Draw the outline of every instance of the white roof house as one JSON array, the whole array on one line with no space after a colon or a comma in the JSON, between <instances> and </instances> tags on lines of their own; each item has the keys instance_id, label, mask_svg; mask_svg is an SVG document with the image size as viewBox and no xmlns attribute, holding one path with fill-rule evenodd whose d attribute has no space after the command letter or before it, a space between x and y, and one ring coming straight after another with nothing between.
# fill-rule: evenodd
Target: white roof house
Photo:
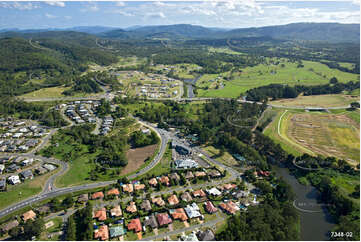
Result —
<instances>
[{"instance_id":1,"label":"white roof house","mask_svg":"<svg viewBox=\"0 0 361 242\"><path fill-rule=\"evenodd\" d=\"M51 164L44 164L43 167L49 171L51 171L57 168L55 167L57 166L55 166Z\"/></svg>"},{"instance_id":2,"label":"white roof house","mask_svg":"<svg viewBox=\"0 0 361 242\"><path fill-rule=\"evenodd\" d=\"M195 203L190 204L192 205L187 205L184 209L190 219L193 218L201 217L203 215L199 212L199 208L198 205Z\"/></svg>"},{"instance_id":3,"label":"white roof house","mask_svg":"<svg viewBox=\"0 0 361 242\"><path fill-rule=\"evenodd\" d=\"M23 133L16 133L11 137L15 138L19 138L24 135L23 134Z\"/></svg>"},{"instance_id":4,"label":"white roof house","mask_svg":"<svg viewBox=\"0 0 361 242\"><path fill-rule=\"evenodd\" d=\"M12 184L14 185L20 183L21 183L20 179L18 175L13 175L9 177L8 176L8 181Z\"/></svg>"},{"instance_id":5,"label":"white roof house","mask_svg":"<svg viewBox=\"0 0 361 242\"><path fill-rule=\"evenodd\" d=\"M5 167L5 165L1 164L0 165L0 174L4 171Z\"/></svg>"},{"instance_id":6,"label":"white roof house","mask_svg":"<svg viewBox=\"0 0 361 242\"><path fill-rule=\"evenodd\" d=\"M214 187L208 190L206 190L207 193L214 196L218 196L222 194L217 188Z\"/></svg>"}]
</instances>

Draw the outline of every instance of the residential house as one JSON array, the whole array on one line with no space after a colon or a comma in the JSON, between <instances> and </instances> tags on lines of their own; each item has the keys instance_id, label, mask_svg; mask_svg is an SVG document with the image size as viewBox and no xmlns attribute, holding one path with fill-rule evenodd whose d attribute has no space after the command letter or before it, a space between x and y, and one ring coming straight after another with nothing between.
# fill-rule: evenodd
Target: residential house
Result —
<instances>
[{"instance_id":1,"label":"residential house","mask_svg":"<svg viewBox=\"0 0 361 242\"><path fill-rule=\"evenodd\" d=\"M223 187L224 190L231 190L237 187L237 185L235 184L224 184Z\"/></svg>"},{"instance_id":2,"label":"residential house","mask_svg":"<svg viewBox=\"0 0 361 242\"><path fill-rule=\"evenodd\" d=\"M194 178L194 176L192 172L191 171L187 171L186 176L185 174L185 178L188 179L186 180Z\"/></svg>"},{"instance_id":3,"label":"residential house","mask_svg":"<svg viewBox=\"0 0 361 242\"><path fill-rule=\"evenodd\" d=\"M167 176L163 176L159 179L161 183L167 186L169 186L169 178Z\"/></svg>"},{"instance_id":4,"label":"residential house","mask_svg":"<svg viewBox=\"0 0 361 242\"><path fill-rule=\"evenodd\" d=\"M32 158L30 159L26 159L21 162L22 167L23 166L27 166L32 164L33 163L33 159Z\"/></svg>"},{"instance_id":5,"label":"residential house","mask_svg":"<svg viewBox=\"0 0 361 242\"><path fill-rule=\"evenodd\" d=\"M195 231L191 231L193 232L187 235L182 235L180 239L182 241L198 241L198 239L196 235L196 232Z\"/></svg>"},{"instance_id":6,"label":"residential house","mask_svg":"<svg viewBox=\"0 0 361 242\"><path fill-rule=\"evenodd\" d=\"M122 186L124 192L132 193L133 191L133 184L125 184L123 185Z\"/></svg>"},{"instance_id":7,"label":"residential house","mask_svg":"<svg viewBox=\"0 0 361 242\"><path fill-rule=\"evenodd\" d=\"M186 202L189 202L193 200L192 196L187 192L185 192L181 195L181 199Z\"/></svg>"},{"instance_id":8,"label":"residential house","mask_svg":"<svg viewBox=\"0 0 361 242\"><path fill-rule=\"evenodd\" d=\"M126 230L124 229L123 225L116 225L118 226L113 226L109 228L109 232L110 238L113 238L122 236L126 234Z\"/></svg>"},{"instance_id":9,"label":"residential house","mask_svg":"<svg viewBox=\"0 0 361 242\"><path fill-rule=\"evenodd\" d=\"M113 188L107 192L108 197L109 196L112 195L118 196L120 194L118 189L117 188Z\"/></svg>"},{"instance_id":10,"label":"residential house","mask_svg":"<svg viewBox=\"0 0 361 242\"><path fill-rule=\"evenodd\" d=\"M97 192L93 194L92 194L91 198L92 200L99 199L103 199L104 197L104 196L103 192L99 191L100 192Z\"/></svg>"},{"instance_id":11,"label":"residential house","mask_svg":"<svg viewBox=\"0 0 361 242\"><path fill-rule=\"evenodd\" d=\"M135 218L137 219L133 219L128 223L127 228L128 226L128 230L135 230L133 231L137 233L142 231L142 226L139 218Z\"/></svg>"},{"instance_id":12,"label":"residential house","mask_svg":"<svg viewBox=\"0 0 361 242\"><path fill-rule=\"evenodd\" d=\"M250 192L248 191L239 191L235 192L234 194L232 194L235 198L239 199L241 198L245 198L249 196Z\"/></svg>"},{"instance_id":13,"label":"residential house","mask_svg":"<svg viewBox=\"0 0 361 242\"><path fill-rule=\"evenodd\" d=\"M193 194L194 197L202 197L200 198L206 197L206 196L205 192L201 189L194 191Z\"/></svg>"},{"instance_id":14,"label":"residential house","mask_svg":"<svg viewBox=\"0 0 361 242\"><path fill-rule=\"evenodd\" d=\"M99 221L105 221L107 219L106 210L105 208L101 208L101 209L94 212L93 213L93 218L99 219L97 220Z\"/></svg>"},{"instance_id":15,"label":"residential house","mask_svg":"<svg viewBox=\"0 0 361 242\"><path fill-rule=\"evenodd\" d=\"M56 169L56 166L51 164L47 164L49 163L43 165L43 167L49 171L52 171Z\"/></svg>"},{"instance_id":16,"label":"residential house","mask_svg":"<svg viewBox=\"0 0 361 242\"><path fill-rule=\"evenodd\" d=\"M158 222L159 226L167 225L168 224L172 223L172 220L167 213L160 213L156 215L157 217Z\"/></svg>"},{"instance_id":17,"label":"residential house","mask_svg":"<svg viewBox=\"0 0 361 242\"><path fill-rule=\"evenodd\" d=\"M0 174L2 174L5 168L5 165L4 164L0 164Z\"/></svg>"},{"instance_id":18,"label":"residential house","mask_svg":"<svg viewBox=\"0 0 361 242\"><path fill-rule=\"evenodd\" d=\"M203 171L198 171L196 172L195 173L195 177L202 177L206 176L206 173Z\"/></svg>"},{"instance_id":19,"label":"residential house","mask_svg":"<svg viewBox=\"0 0 361 242\"><path fill-rule=\"evenodd\" d=\"M177 182L181 181L180 180L180 178L178 174L176 173L172 173L170 176L171 179Z\"/></svg>"},{"instance_id":20,"label":"residential house","mask_svg":"<svg viewBox=\"0 0 361 242\"><path fill-rule=\"evenodd\" d=\"M213 213L217 212L218 210L213 204L211 201L208 201L204 203L205 207L205 209L207 212L212 214Z\"/></svg>"},{"instance_id":21,"label":"residential house","mask_svg":"<svg viewBox=\"0 0 361 242\"><path fill-rule=\"evenodd\" d=\"M158 224L154 215L148 216L150 217L146 216L143 223L144 226L149 226L153 229L157 228L158 226Z\"/></svg>"},{"instance_id":22,"label":"residential house","mask_svg":"<svg viewBox=\"0 0 361 242\"><path fill-rule=\"evenodd\" d=\"M172 209L170 210L170 214L171 214L174 220L178 219L182 221L186 221L188 218L183 208L179 208L177 209Z\"/></svg>"},{"instance_id":23,"label":"residential house","mask_svg":"<svg viewBox=\"0 0 361 242\"><path fill-rule=\"evenodd\" d=\"M24 179L22 180L33 179L34 175L33 177L33 174L31 170L26 170L21 172L20 171L20 176Z\"/></svg>"},{"instance_id":24,"label":"residential house","mask_svg":"<svg viewBox=\"0 0 361 242\"><path fill-rule=\"evenodd\" d=\"M97 239L102 239L100 240L104 241L109 239L109 232L108 227L107 225L103 225L99 227L99 229L94 230L94 238Z\"/></svg>"},{"instance_id":25,"label":"residential house","mask_svg":"<svg viewBox=\"0 0 361 242\"><path fill-rule=\"evenodd\" d=\"M116 206L110 210L110 213L112 217L118 217L122 216L122 211L119 205Z\"/></svg>"},{"instance_id":26,"label":"residential house","mask_svg":"<svg viewBox=\"0 0 361 242\"><path fill-rule=\"evenodd\" d=\"M190 204L192 205L188 205L183 209L185 210L187 214L190 219L200 217L202 217L202 213L201 215L200 210L197 204L195 203Z\"/></svg>"},{"instance_id":27,"label":"residential house","mask_svg":"<svg viewBox=\"0 0 361 242\"><path fill-rule=\"evenodd\" d=\"M145 189L145 185L143 184L134 184L134 190L137 190L135 191L140 190L144 190Z\"/></svg>"},{"instance_id":28,"label":"residential house","mask_svg":"<svg viewBox=\"0 0 361 242\"><path fill-rule=\"evenodd\" d=\"M210 195L215 196L220 196L222 194L217 188L214 187L212 188L205 191Z\"/></svg>"},{"instance_id":29,"label":"residential house","mask_svg":"<svg viewBox=\"0 0 361 242\"><path fill-rule=\"evenodd\" d=\"M126 211L131 212L129 213L133 213L137 212L137 208L135 202L129 202L131 203L127 206Z\"/></svg>"},{"instance_id":30,"label":"residential house","mask_svg":"<svg viewBox=\"0 0 361 242\"><path fill-rule=\"evenodd\" d=\"M212 177L212 178L216 178L221 176L221 173L217 170L212 170L208 172L208 175Z\"/></svg>"},{"instance_id":31,"label":"residential house","mask_svg":"<svg viewBox=\"0 0 361 242\"><path fill-rule=\"evenodd\" d=\"M158 184L158 183L156 178L151 178L148 183L150 183L148 184L154 187Z\"/></svg>"},{"instance_id":32,"label":"residential house","mask_svg":"<svg viewBox=\"0 0 361 242\"><path fill-rule=\"evenodd\" d=\"M12 165L9 165L7 169L6 168L7 172L19 172L20 171L20 167L19 166L15 164L10 164Z\"/></svg>"},{"instance_id":33,"label":"residential house","mask_svg":"<svg viewBox=\"0 0 361 242\"><path fill-rule=\"evenodd\" d=\"M152 210L152 208L151 204L149 200L144 200L141 205L141 208L146 211L148 211Z\"/></svg>"},{"instance_id":34,"label":"residential house","mask_svg":"<svg viewBox=\"0 0 361 242\"><path fill-rule=\"evenodd\" d=\"M4 191L5 189L6 191L6 179L0 179L0 190Z\"/></svg>"},{"instance_id":35,"label":"residential house","mask_svg":"<svg viewBox=\"0 0 361 242\"><path fill-rule=\"evenodd\" d=\"M220 206L224 211L228 213L233 215L234 214L239 210L241 209L236 205L236 204L231 201L227 202L229 203L221 203Z\"/></svg>"},{"instance_id":36,"label":"residential house","mask_svg":"<svg viewBox=\"0 0 361 242\"><path fill-rule=\"evenodd\" d=\"M179 201L176 195L172 194L174 195L171 195L168 199L168 203L171 205L176 205L180 202Z\"/></svg>"},{"instance_id":37,"label":"residential house","mask_svg":"<svg viewBox=\"0 0 361 242\"><path fill-rule=\"evenodd\" d=\"M18 175L13 175L7 178L10 184L15 185L19 183L21 183L20 179Z\"/></svg>"},{"instance_id":38,"label":"residential house","mask_svg":"<svg viewBox=\"0 0 361 242\"><path fill-rule=\"evenodd\" d=\"M213 241L215 240L215 236L213 232L211 231L213 230L208 229L204 231L199 231L197 232L197 236L200 242L201 241Z\"/></svg>"},{"instance_id":39,"label":"residential house","mask_svg":"<svg viewBox=\"0 0 361 242\"><path fill-rule=\"evenodd\" d=\"M0 229L3 233L6 233L13 228L17 227L19 224L20 223L16 220L13 220L7 223L2 225Z\"/></svg>"},{"instance_id":40,"label":"residential house","mask_svg":"<svg viewBox=\"0 0 361 242\"><path fill-rule=\"evenodd\" d=\"M87 194L82 194L78 196L78 200L76 200L80 203L86 203L88 200L88 194L86 193Z\"/></svg>"},{"instance_id":41,"label":"residential house","mask_svg":"<svg viewBox=\"0 0 361 242\"><path fill-rule=\"evenodd\" d=\"M49 171L41 166L40 166L35 169L35 173L40 175L44 174L48 172Z\"/></svg>"},{"instance_id":42,"label":"residential house","mask_svg":"<svg viewBox=\"0 0 361 242\"><path fill-rule=\"evenodd\" d=\"M164 206L165 204L164 200L160 197L156 197L158 198L152 198L152 203L154 203L158 205L159 206Z\"/></svg>"},{"instance_id":43,"label":"residential house","mask_svg":"<svg viewBox=\"0 0 361 242\"><path fill-rule=\"evenodd\" d=\"M33 220L36 218L36 215L34 211L32 210L28 210L30 211L25 212L22 216L24 222L25 222L30 219Z\"/></svg>"}]
</instances>

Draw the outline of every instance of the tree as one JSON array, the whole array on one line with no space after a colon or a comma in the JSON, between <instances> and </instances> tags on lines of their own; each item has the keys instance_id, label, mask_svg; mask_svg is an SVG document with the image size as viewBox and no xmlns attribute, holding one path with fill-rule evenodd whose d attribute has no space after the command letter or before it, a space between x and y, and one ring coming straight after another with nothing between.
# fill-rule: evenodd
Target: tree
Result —
<instances>
[{"instance_id":1,"label":"tree","mask_svg":"<svg viewBox=\"0 0 361 242\"><path fill-rule=\"evenodd\" d=\"M330 80L330 84L334 84L338 83L338 79L336 77L332 77Z\"/></svg>"},{"instance_id":2,"label":"tree","mask_svg":"<svg viewBox=\"0 0 361 242\"><path fill-rule=\"evenodd\" d=\"M21 236L24 237L24 240L31 240L33 236L37 237L43 232L45 228L45 224L43 219L41 218L37 218L35 221L31 220L29 220L25 223L24 228L24 234Z\"/></svg>"},{"instance_id":3,"label":"tree","mask_svg":"<svg viewBox=\"0 0 361 242\"><path fill-rule=\"evenodd\" d=\"M74 202L73 197L70 195L69 195L62 201L62 205L66 208L69 208L73 206Z\"/></svg>"},{"instance_id":4,"label":"tree","mask_svg":"<svg viewBox=\"0 0 361 242\"><path fill-rule=\"evenodd\" d=\"M66 240L69 241L75 241L76 239L76 226L74 218L74 215L71 215L68 220L66 231Z\"/></svg>"}]
</instances>

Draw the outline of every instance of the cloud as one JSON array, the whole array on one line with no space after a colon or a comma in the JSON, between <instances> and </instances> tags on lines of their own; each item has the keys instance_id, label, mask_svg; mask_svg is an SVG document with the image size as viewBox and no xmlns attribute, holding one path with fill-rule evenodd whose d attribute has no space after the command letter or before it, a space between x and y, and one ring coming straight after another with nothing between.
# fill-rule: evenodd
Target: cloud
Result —
<instances>
[{"instance_id":1,"label":"cloud","mask_svg":"<svg viewBox=\"0 0 361 242\"><path fill-rule=\"evenodd\" d=\"M46 17L50 19L52 19L57 18L57 17L51 14L47 13L46 12L45 17Z\"/></svg>"},{"instance_id":2,"label":"cloud","mask_svg":"<svg viewBox=\"0 0 361 242\"><path fill-rule=\"evenodd\" d=\"M46 4L53 6L61 7L65 7L65 3L60 1L45 1Z\"/></svg>"},{"instance_id":3,"label":"cloud","mask_svg":"<svg viewBox=\"0 0 361 242\"><path fill-rule=\"evenodd\" d=\"M114 13L124 16L129 17L136 16L132 13L120 10L115 10L111 12Z\"/></svg>"},{"instance_id":4,"label":"cloud","mask_svg":"<svg viewBox=\"0 0 361 242\"><path fill-rule=\"evenodd\" d=\"M166 18L165 14L162 12L157 12L155 13L148 13L147 12L146 17L151 18L155 18L153 19L160 18Z\"/></svg>"},{"instance_id":5,"label":"cloud","mask_svg":"<svg viewBox=\"0 0 361 242\"><path fill-rule=\"evenodd\" d=\"M65 16L63 17L67 20L71 20L73 18L70 16Z\"/></svg>"},{"instance_id":6,"label":"cloud","mask_svg":"<svg viewBox=\"0 0 361 242\"><path fill-rule=\"evenodd\" d=\"M125 6L125 3L121 1L117 1L119 2L116 2L116 6L121 7Z\"/></svg>"},{"instance_id":7,"label":"cloud","mask_svg":"<svg viewBox=\"0 0 361 242\"><path fill-rule=\"evenodd\" d=\"M99 9L97 5L93 3L86 6L86 7L80 10L82 12L97 12Z\"/></svg>"},{"instance_id":8,"label":"cloud","mask_svg":"<svg viewBox=\"0 0 361 242\"><path fill-rule=\"evenodd\" d=\"M1 2L0 5L0 7L5 8L11 9L24 10L31 10L35 9L40 8L39 6L30 2L25 3L13 2Z\"/></svg>"}]
</instances>

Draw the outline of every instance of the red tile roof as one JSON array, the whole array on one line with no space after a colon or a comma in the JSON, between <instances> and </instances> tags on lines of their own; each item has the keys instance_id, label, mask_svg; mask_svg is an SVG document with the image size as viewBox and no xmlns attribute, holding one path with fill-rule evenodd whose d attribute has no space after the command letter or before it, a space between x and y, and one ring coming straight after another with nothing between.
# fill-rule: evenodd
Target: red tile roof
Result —
<instances>
[{"instance_id":1,"label":"red tile roof","mask_svg":"<svg viewBox=\"0 0 361 242\"><path fill-rule=\"evenodd\" d=\"M161 214L157 214L157 217L158 223L160 226L172 223L172 220L167 213L159 213Z\"/></svg>"},{"instance_id":2,"label":"red tile roof","mask_svg":"<svg viewBox=\"0 0 361 242\"><path fill-rule=\"evenodd\" d=\"M101 209L97 211L93 212L93 218L97 218L99 221L103 221L107 219L106 213L106 209L104 208Z\"/></svg>"},{"instance_id":3,"label":"red tile roof","mask_svg":"<svg viewBox=\"0 0 361 242\"><path fill-rule=\"evenodd\" d=\"M196 197L205 197L206 196L205 192L201 189L199 190L197 190L193 192L193 196Z\"/></svg>"},{"instance_id":4,"label":"red tile roof","mask_svg":"<svg viewBox=\"0 0 361 242\"><path fill-rule=\"evenodd\" d=\"M179 201L176 195L172 194L174 195L171 195L168 199L169 204L171 205L175 205L179 203Z\"/></svg>"},{"instance_id":5,"label":"red tile roof","mask_svg":"<svg viewBox=\"0 0 361 242\"><path fill-rule=\"evenodd\" d=\"M100 226L100 228L94 231L94 237L95 239L99 238L104 241L109 239L109 232L108 227L107 225L104 225Z\"/></svg>"},{"instance_id":6,"label":"red tile roof","mask_svg":"<svg viewBox=\"0 0 361 242\"><path fill-rule=\"evenodd\" d=\"M136 233L142 231L142 226L139 218L135 218L137 219L133 219L128 223L127 228L128 226L128 230L134 230Z\"/></svg>"},{"instance_id":7,"label":"red tile roof","mask_svg":"<svg viewBox=\"0 0 361 242\"><path fill-rule=\"evenodd\" d=\"M206 211L209 213L213 213L217 212L218 209L215 207L211 201L208 201L205 203L206 207Z\"/></svg>"}]
</instances>

